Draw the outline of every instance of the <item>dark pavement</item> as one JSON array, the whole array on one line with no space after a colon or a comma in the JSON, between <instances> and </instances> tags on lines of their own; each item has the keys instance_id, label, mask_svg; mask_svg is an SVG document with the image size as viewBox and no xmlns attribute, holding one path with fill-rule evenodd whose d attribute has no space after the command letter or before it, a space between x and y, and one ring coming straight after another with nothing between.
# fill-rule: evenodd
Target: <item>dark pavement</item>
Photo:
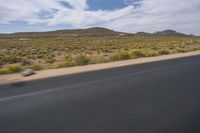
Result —
<instances>
[{"instance_id":1,"label":"dark pavement","mask_svg":"<svg viewBox=\"0 0 200 133\"><path fill-rule=\"evenodd\" d=\"M185 58L171 60L123 67L119 68L98 71L46 79L5 85L0 85L0 133L200 133L200 56L194 56Z\"/></svg>"}]
</instances>

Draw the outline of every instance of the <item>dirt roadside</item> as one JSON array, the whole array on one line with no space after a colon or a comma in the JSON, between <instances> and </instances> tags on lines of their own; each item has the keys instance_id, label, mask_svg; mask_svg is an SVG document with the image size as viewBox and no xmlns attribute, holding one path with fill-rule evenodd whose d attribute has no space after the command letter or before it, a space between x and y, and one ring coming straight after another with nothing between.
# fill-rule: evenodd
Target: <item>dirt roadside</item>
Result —
<instances>
[{"instance_id":1,"label":"dirt roadside","mask_svg":"<svg viewBox=\"0 0 200 133\"><path fill-rule=\"evenodd\" d=\"M95 64L83 66L71 67L69 68L53 69L38 71L37 72L35 75L28 77L24 77L20 75L22 74L17 74L1 75L0 78L0 84L4 84L20 82L28 81L33 80L60 76L74 74L92 71L105 69L114 68L130 65L147 63L152 62L161 61L166 60L179 58L192 56L199 55L200 55L200 51L195 51L193 52L182 53L176 54L166 55L154 57L148 57L135 59L122 61L112 62L100 64Z\"/></svg>"}]
</instances>

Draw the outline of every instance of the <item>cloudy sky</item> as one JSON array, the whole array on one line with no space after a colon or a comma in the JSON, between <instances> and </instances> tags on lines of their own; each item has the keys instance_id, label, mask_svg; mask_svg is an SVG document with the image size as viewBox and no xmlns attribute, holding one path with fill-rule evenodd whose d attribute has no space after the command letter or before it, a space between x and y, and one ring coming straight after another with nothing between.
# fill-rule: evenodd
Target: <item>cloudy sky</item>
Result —
<instances>
[{"instance_id":1,"label":"cloudy sky","mask_svg":"<svg viewBox=\"0 0 200 133\"><path fill-rule=\"evenodd\" d=\"M173 29L184 33L200 35L200 0L0 0L0 32L6 32L33 31L43 31L59 29L85 28L92 27L103 27L119 31L132 32L144 31L147 32L153 32L166 29Z\"/></svg>"}]
</instances>

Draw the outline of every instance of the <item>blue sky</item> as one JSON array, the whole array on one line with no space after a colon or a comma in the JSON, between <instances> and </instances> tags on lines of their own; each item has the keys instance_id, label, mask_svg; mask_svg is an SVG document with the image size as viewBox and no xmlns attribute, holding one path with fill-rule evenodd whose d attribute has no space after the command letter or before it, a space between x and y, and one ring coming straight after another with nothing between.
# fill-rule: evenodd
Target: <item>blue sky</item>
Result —
<instances>
[{"instance_id":1,"label":"blue sky","mask_svg":"<svg viewBox=\"0 0 200 133\"><path fill-rule=\"evenodd\" d=\"M161 30L171 29L190 34L200 35L200 31L198 27L200 27L200 0L9 0L0 0L0 33L32 31L45 31L61 29L87 28L92 27L103 27L119 31L130 32L140 32L138 31L153 32Z\"/></svg>"},{"instance_id":2,"label":"blue sky","mask_svg":"<svg viewBox=\"0 0 200 133\"><path fill-rule=\"evenodd\" d=\"M105 10L110 10L123 8L127 6L127 4L122 0L91 0L87 3L89 3L89 6L91 10L100 10L98 9Z\"/></svg>"}]
</instances>

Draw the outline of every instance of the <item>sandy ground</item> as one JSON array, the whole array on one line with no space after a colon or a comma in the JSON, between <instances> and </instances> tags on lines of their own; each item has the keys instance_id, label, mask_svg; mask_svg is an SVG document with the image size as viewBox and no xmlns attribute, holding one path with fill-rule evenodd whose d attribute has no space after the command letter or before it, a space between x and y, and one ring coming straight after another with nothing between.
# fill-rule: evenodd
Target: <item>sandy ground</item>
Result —
<instances>
[{"instance_id":1,"label":"sandy ground","mask_svg":"<svg viewBox=\"0 0 200 133\"><path fill-rule=\"evenodd\" d=\"M86 72L98 70L113 68L125 66L130 65L146 63L158 61L173 59L179 58L192 56L196 55L200 55L200 51L196 51L194 52L182 53L176 54L159 56L155 57L149 57L136 59L121 61L107 63L99 64L95 64L91 65L81 66L66 68L56 69L52 69L39 71L38 70L36 74L29 77L24 77L20 74L14 74L4 75L0 76L0 84L4 84L11 83L21 82L33 80L46 78L73 74Z\"/></svg>"}]
</instances>

